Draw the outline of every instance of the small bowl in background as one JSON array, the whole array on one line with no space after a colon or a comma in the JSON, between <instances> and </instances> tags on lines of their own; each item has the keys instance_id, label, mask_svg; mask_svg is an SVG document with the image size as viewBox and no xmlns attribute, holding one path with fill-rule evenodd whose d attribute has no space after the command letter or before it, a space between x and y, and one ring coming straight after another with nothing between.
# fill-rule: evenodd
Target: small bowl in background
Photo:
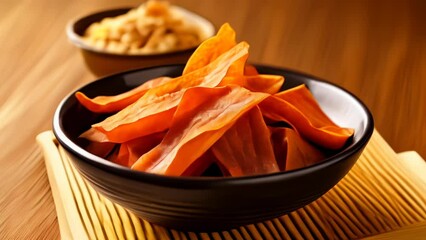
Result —
<instances>
[{"instance_id":1,"label":"small bowl in background","mask_svg":"<svg viewBox=\"0 0 426 240\"><path fill-rule=\"evenodd\" d=\"M126 13L132 8L121 8L117 9L107 10L90 14L71 21L66 28L66 32L69 39L72 43L80 49L84 60L89 70L95 75L99 77L134 69L141 68L145 68L154 66L186 63L189 58L195 50L197 46L187 49L163 53L153 54L122 54L112 53L105 50L101 50L94 47L85 42L82 37L86 29L93 23L98 22L105 18L118 16ZM175 11L183 16L187 20L200 26L201 34L206 38L213 36L215 33L215 27L210 21L186 9L176 6L169 6Z\"/></svg>"},{"instance_id":2,"label":"small bowl in background","mask_svg":"<svg viewBox=\"0 0 426 240\"><path fill-rule=\"evenodd\" d=\"M78 136L103 116L88 111L78 102L73 93L64 98L56 110L53 120L53 131L59 143L64 147L72 162L84 178L99 192L112 201L119 204L145 220L171 228L192 231L214 231L233 228L277 217L302 207L317 199L329 190L345 176L355 163L372 135L374 128L374 121L368 108L356 97L338 86L316 78L287 70L263 66L257 66L260 73L286 76L283 90L302 84L306 84L326 114L340 126L354 128L355 132L353 139L349 144L320 163L307 167L290 171L243 177L174 177L135 171L89 153L83 147ZM161 76L179 76L185 65L170 65L136 70L109 76L90 83L78 90L91 97L102 95L114 95L131 89L150 79Z\"/></svg>"}]
</instances>

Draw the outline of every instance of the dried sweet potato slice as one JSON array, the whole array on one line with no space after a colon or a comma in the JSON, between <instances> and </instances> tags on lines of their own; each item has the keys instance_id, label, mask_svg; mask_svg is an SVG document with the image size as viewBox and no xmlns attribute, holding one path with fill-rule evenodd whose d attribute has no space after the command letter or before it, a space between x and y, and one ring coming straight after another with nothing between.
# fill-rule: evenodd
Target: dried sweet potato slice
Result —
<instances>
[{"instance_id":1,"label":"dried sweet potato slice","mask_svg":"<svg viewBox=\"0 0 426 240\"><path fill-rule=\"evenodd\" d=\"M228 76L223 79L219 85L220 86L224 86L232 84L237 85L244 87L249 90L255 92L262 92L272 94L276 94L280 90L282 85L284 82L284 77L278 75L258 74L260 75L237 76Z\"/></svg>"},{"instance_id":2,"label":"dried sweet potato slice","mask_svg":"<svg viewBox=\"0 0 426 240\"><path fill-rule=\"evenodd\" d=\"M246 64L244 68L244 75L248 76L257 75L259 74L255 66L251 64L246 63Z\"/></svg>"},{"instance_id":3,"label":"dried sweet potato slice","mask_svg":"<svg viewBox=\"0 0 426 240\"><path fill-rule=\"evenodd\" d=\"M160 143L164 136L166 132L155 133L150 135L141 137L121 144L118 154L112 161L116 163L127 167L131 167L134 163L138 159L144 154L149 151Z\"/></svg>"},{"instance_id":4,"label":"dried sweet potato slice","mask_svg":"<svg viewBox=\"0 0 426 240\"><path fill-rule=\"evenodd\" d=\"M274 94L278 92L281 88L284 82L284 77L279 75L258 74L260 75L254 75L246 76L245 87L251 91L268 93L270 94Z\"/></svg>"},{"instance_id":5,"label":"dried sweet potato slice","mask_svg":"<svg viewBox=\"0 0 426 240\"><path fill-rule=\"evenodd\" d=\"M103 142L90 142L85 148L85 150L95 155L103 158L107 158L113 151L116 146L116 144L115 143Z\"/></svg>"},{"instance_id":6,"label":"dried sweet potato slice","mask_svg":"<svg viewBox=\"0 0 426 240\"><path fill-rule=\"evenodd\" d=\"M297 132L290 128L271 128L271 138L273 143L275 156L281 171L287 171L305 167L320 162L326 158L325 154L319 149L315 146L301 137Z\"/></svg>"},{"instance_id":7,"label":"dried sweet potato slice","mask_svg":"<svg viewBox=\"0 0 426 240\"><path fill-rule=\"evenodd\" d=\"M123 166L128 167L129 165L129 152L128 148L126 144L120 144L119 150L109 159L110 161Z\"/></svg>"},{"instance_id":8,"label":"dried sweet potato slice","mask_svg":"<svg viewBox=\"0 0 426 240\"><path fill-rule=\"evenodd\" d=\"M110 113L119 111L138 100L141 97L150 89L160 85L165 84L173 79L169 77L160 77L148 81L141 85L126 92L117 95L111 96L98 96L92 99L88 97L82 92L76 92L75 96L80 103L89 110L93 112L100 113Z\"/></svg>"},{"instance_id":9,"label":"dried sweet potato slice","mask_svg":"<svg viewBox=\"0 0 426 240\"><path fill-rule=\"evenodd\" d=\"M299 110L309 117L310 122L315 126L329 126L338 127L321 109L318 103L312 94L307 87L303 84L300 85L275 94L279 98L284 100L291 104ZM343 129L342 131L347 132Z\"/></svg>"},{"instance_id":10,"label":"dried sweet potato slice","mask_svg":"<svg viewBox=\"0 0 426 240\"><path fill-rule=\"evenodd\" d=\"M170 124L168 120L172 118L178 104L182 98L183 92L178 92L152 99L144 104L133 104L112 116L99 123L92 125L92 128L82 134L81 136L92 141L101 142L108 142L123 143L137 138L166 130Z\"/></svg>"},{"instance_id":11,"label":"dried sweet potato slice","mask_svg":"<svg viewBox=\"0 0 426 240\"><path fill-rule=\"evenodd\" d=\"M197 159L183 172L181 176L201 176L211 165L215 163L216 159L212 152L207 150L204 154Z\"/></svg>"},{"instance_id":12,"label":"dried sweet potato slice","mask_svg":"<svg viewBox=\"0 0 426 240\"><path fill-rule=\"evenodd\" d=\"M248 58L248 54L235 61L232 65L231 65L226 75L227 77L230 76L242 76L244 75L245 67L246 62Z\"/></svg>"},{"instance_id":13,"label":"dried sweet potato slice","mask_svg":"<svg viewBox=\"0 0 426 240\"><path fill-rule=\"evenodd\" d=\"M201 68L207 65L211 62L215 60L216 58L236 45L235 36L235 32L228 22L221 26L216 35L208 39L201 43L188 60L186 64L182 74L184 75L188 73Z\"/></svg>"},{"instance_id":14,"label":"dried sweet potato slice","mask_svg":"<svg viewBox=\"0 0 426 240\"><path fill-rule=\"evenodd\" d=\"M226 86L228 87L206 88L192 88L187 90L175 113L171 127L161 143L149 152L141 157L132 167L132 169L154 173L181 176L191 164L205 152L236 122L238 118L268 96L268 94L251 92L243 88L236 86Z\"/></svg>"},{"instance_id":15,"label":"dried sweet potato slice","mask_svg":"<svg viewBox=\"0 0 426 240\"><path fill-rule=\"evenodd\" d=\"M286 100L285 93L281 93L276 96L271 96L263 101L260 105L263 115L273 121L283 121L293 126L295 130L305 138L325 148L334 149L338 149L342 147L353 134L354 130L350 128L341 128L331 121L322 111L309 91L305 91L301 87L298 91L288 92L294 100L291 100L295 105Z\"/></svg>"},{"instance_id":16,"label":"dried sweet potato slice","mask_svg":"<svg viewBox=\"0 0 426 240\"><path fill-rule=\"evenodd\" d=\"M210 148L217 160L230 174L232 176L244 176L260 174L265 174L280 171L276 161L270 136L270 132L257 105L238 119L238 121Z\"/></svg>"},{"instance_id":17,"label":"dried sweet potato slice","mask_svg":"<svg viewBox=\"0 0 426 240\"><path fill-rule=\"evenodd\" d=\"M211 63L202 68L181 76L165 84L152 88L148 91L138 100L124 109L101 122L92 125L91 132L102 132L104 135L103 141L122 143L136 138L165 130L170 126L170 121L164 120L171 118L186 89L197 86L212 87L217 86L225 75L231 64L243 56L248 54L248 43L241 42L220 56ZM91 134L83 133L81 137L86 137L90 140L95 141L100 141L99 134Z\"/></svg>"},{"instance_id":18,"label":"dried sweet potato slice","mask_svg":"<svg viewBox=\"0 0 426 240\"><path fill-rule=\"evenodd\" d=\"M236 45L235 32L229 23L224 23L221 27L216 35L205 41L197 48L191 56L186 65L183 71L183 75L184 75L207 65L208 63L213 61L217 58L222 54L230 49ZM248 55L245 55L233 63L227 72L226 76L240 76L244 75L246 62L248 58Z\"/></svg>"}]
</instances>

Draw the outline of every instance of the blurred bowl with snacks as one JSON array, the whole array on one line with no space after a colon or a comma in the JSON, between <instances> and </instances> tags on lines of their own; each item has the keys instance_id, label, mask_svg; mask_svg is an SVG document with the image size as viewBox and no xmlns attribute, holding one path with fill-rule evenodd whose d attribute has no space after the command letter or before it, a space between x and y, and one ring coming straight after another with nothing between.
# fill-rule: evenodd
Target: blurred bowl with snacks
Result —
<instances>
[{"instance_id":1,"label":"blurred bowl with snacks","mask_svg":"<svg viewBox=\"0 0 426 240\"><path fill-rule=\"evenodd\" d=\"M185 63L199 44L206 39L212 36L215 32L215 28L210 21L199 15L181 7L172 5L166 1L150 0L135 8L120 8L101 11L89 14L71 21L66 28L66 32L70 41L80 49L85 62L90 71L97 76L104 76L133 69L163 65Z\"/></svg>"}]
</instances>

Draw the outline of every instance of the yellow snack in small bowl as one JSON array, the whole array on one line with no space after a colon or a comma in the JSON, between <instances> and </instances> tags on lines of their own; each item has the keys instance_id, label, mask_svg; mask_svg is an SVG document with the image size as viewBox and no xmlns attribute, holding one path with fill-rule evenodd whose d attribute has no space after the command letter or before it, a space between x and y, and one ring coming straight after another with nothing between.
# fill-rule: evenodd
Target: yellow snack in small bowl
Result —
<instances>
[{"instance_id":1,"label":"yellow snack in small bowl","mask_svg":"<svg viewBox=\"0 0 426 240\"><path fill-rule=\"evenodd\" d=\"M197 45L206 38L199 26L193 23L184 17L176 7L172 6L169 2L161 0L150 0L131 10L125 14L114 17L105 18L99 22L91 24L86 30L83 39L86 43L100 50L105 50L112 53L136 55L143 54L153 54L171 52L188 49Z\"/></svg>"}]
</instances>

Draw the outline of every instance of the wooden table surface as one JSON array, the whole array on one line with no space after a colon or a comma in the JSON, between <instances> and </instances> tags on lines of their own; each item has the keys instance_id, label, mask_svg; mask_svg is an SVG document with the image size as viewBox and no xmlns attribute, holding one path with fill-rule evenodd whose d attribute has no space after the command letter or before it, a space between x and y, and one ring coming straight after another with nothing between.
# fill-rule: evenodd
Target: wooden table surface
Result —
<instances>
[{"instance_id":1,"label":"wooden table surface","mask_svg":"<svg viewBox=\"0 0 426 240\"><path fill-rule=\"evenodd\" d=\"M418 0L327 0L267 0L263 1L247 0L230 1L220 0L175 0L171 2L200 13L218 26L227 21L236 29L238 40L247 40L251 46L250 62L265 64L293 69L327 79L348 89L366 103L374 115L376 128L396 152L411 150L417 151L424 159L426 155L426 69L426 1ZM0 75L0 239L59 238L58 224L41 151L35 141L35 136L42 131L50 129L53 112L61 99L69 92L96 78L87 70L77 49L68 42L64 30L67 22L76 16L101 9L106 9L121 6L136 6L142 1L84 0L41 0L37 1L23 0L1 0L0 5Z\"/></svg>"}]
</instances>

